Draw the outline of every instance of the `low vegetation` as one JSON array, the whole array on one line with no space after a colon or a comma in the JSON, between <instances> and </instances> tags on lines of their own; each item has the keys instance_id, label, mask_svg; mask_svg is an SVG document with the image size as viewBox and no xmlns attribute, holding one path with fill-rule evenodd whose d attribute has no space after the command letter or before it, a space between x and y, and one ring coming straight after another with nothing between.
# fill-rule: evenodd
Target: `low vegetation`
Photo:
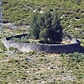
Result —
<instances>
[{"instance_id":1,"label":"low vegetation","mask_svg":"<svg viewBox=\"0 0 84 84\"><path fill-rule=\"evenodd\" d=\"M14 35L14 30L15 32L15 34L28 33L27 31L29 28L22 27L17 29L13 30L13 28L8 27L4 27L4 35L1 34L1 29L0 32L0 84L83 84L84 82L84 53L75 52L74 53L64 54L66 53L59 54L51 53L53 54L41 52L38 53L34 51L30 52L24 52L18 51L18 49L11 47L8 51L5 47L1 42L1 39L2 41L3 37L6 37ZM48 9L50 10L51 17L54 13L53 14L53 10L56 10L59 15L59 17L61 17L60 25L63 27L63 33L66 35L72 35L80 39L82 47L84 46L84 40L80 38L83 38L84 16L84 1L82 0L41 0L2 0L3 4L3 21L4 23L9 22L15 22L17 26L18 25L20 26L24 24L24 25L28 25L31 17L34 12L37 11L38 18L41 22L40 18L41 19L40 15L44 16L43 15L43 11L46 15L48 13L44 12ZM43 31L42 29L42 33L40 30L39 37L41 39L45 39L43 38L46 37L48 30ZM24 41L28 42L27 41L27 37L23 38L22 37L19 41L25 42ZM13 38L17 41L19 40L17 38ZM41 27L43 28L47 28L47 26L45 27ZM83 52L84 52L84 50L82 50ZM40 14L41 12L42 14ZM44 35L45 33L46 35ZM37 21L37 18L36 19ZM53 24L54 26L54 23Z\"/></svg>"},{"instance_id":2,"label":"low vegetation","mask_svg":"<svg viewBox=\"0 0 84 84\"><path fill-rule=\"evenodd\" d=\"M41 53L37 53L33 51L32 52L24 53L20 51L18 51L18 50L11 47L8 52L3 45L2 47L1 45L0 50L0 83L5 84L10 84L8 83L16 84L14 83L19 84L25 84L23 83L28 84L75 84L73 83L78 84L82 84L84 81L84 67L83 69L84 63L84 57L83 53L77 53L77 52L70 54L50 54L42 52Z\"/></svg>"},{"instance_id":3,"label":"low vegetation","mask_svg":"<svg viewBox=\"0 0 84 84\"><path fill-rule=\"evenodd\" d=\"M8 50L7 50L1 42L1 40L0 42L0 83L5 84L11 84L9 83L16 84L14 83L19 84L25 84L23 83L28 84L75 84L73 83L78 84L83 84L84 80L84 72L83 67L84 61L84 57L83 53L79 53L77 52L70 54L56 54L52 53L54 54L45 53L41 52L42 53L37 53L34 51L26 53L24 53L20 51L17 51L19 50L12 47ZM0 40L3 38L3 36L2 35ZM6 36L6 31L5 34Z\"/></svg>"},{"instance_id":4,"label":"low vegetation","mask_svg":"<svg viewBox=\"0 0 84 84\"><path fill-rule=\"evenodd\" d=\"M2 0L3 4L2 6L3 12L3 22L5 23L10 22L12 22L10 23L15 22L16 25L28 25L30 21L30 19L33 13L37 11L38 12L42 13L46 11L48 9L52 12L53 10L57 10L58 14L60 14L61 22L61 24L63 28L63 32L67 35L68 33L68 35L72 35L78 38L83 38L84 36L84 11L83 7L84 9L84 1L82 0L44 0L46 1L42 0L13 0L15 1L11 0Z\"/></svg>"}]
</instances>

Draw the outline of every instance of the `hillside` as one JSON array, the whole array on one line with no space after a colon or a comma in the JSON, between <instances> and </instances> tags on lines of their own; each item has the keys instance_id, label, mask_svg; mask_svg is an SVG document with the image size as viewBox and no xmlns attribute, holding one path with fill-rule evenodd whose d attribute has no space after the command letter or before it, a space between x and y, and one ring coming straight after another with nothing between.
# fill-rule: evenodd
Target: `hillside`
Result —
<instances>
[{"instance_id":1,"label":"hillside","mask_svg":"<svg viewBox=\"0 0 84 84\"><path fill-rule=\"evenodd\" d=\"M84 22L84 0L2 0L3 4L3 21L6 23L11 22L15 22L17 26L18 25L28 25L31 17L34 12L37 11L41 13L47 10L48 9L52 12L53 10L57 10L57 11L59 14L61 19L61 23L64 29L63 30L64 34L74 35L75 37L82 38L84 37L83 34L84 36L84 24L83 26Z\"/></svg>"}]
</instances>

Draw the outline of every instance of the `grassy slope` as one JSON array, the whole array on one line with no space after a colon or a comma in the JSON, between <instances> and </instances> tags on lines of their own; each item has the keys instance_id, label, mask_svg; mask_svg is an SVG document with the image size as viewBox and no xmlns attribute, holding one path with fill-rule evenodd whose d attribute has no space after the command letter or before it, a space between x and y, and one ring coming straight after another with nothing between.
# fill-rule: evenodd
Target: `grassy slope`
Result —
<instances>
[{"instance_id":1,"label":"grassy slope","mask_svg":"<svg viewBox=\"0 0 84 84\"><path fill-rule=\"evenodd\" d=\"M83 38L83 35L80 33L84 31L84 8L83 10L84 6L84 1L82 0L80 1L82 2L77 2L80 0L74 0L76 1L72 0L2 0L3 4L3 21L6 22L15 22L15 23L20 25L24 23L22 22L25 22L25 24L29 24L29 21L32 15L34 10L37 9L37 11L42 10L46 11L48 9L52 11L52 10L56 9L60 15L60 16L64 16L63 17L61 21L61 23L64 28L64 32L71 35L73 34L74 36ZM76 21L77 20L79 21ZM69 26L71 27L68 27Z\"/></svg>"}]
</instances>

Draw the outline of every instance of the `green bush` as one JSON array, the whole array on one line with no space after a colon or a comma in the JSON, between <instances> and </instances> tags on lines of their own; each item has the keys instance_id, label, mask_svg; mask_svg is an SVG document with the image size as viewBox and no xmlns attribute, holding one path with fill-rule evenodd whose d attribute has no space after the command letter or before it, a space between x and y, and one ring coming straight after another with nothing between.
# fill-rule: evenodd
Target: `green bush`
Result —
<instances>
[{"instance_id":1,"label":"green bush","mask_svg":"<svg viewBox=\"0 0 84 84\"><path fill-rule=\"evenodd\" d=\"M20 40L20 38L16 38L16 37L11 38L11 40L14 40L16 42L20 42L27 43L25 42L29 43L28 38L30 37L26 36L23 36L23 38L22 36Z\"/></svg>"},{"instance_id":2,"label":"green bush","mask_svg":"<svg viewBox=\"0 0 84 84\"><path fill-rule=\"evenodd\" d=\"M31 51L26 54L32 55L36 53L35 51Z\"/></svg>"},{"instance_id":3,"label":"green bush","mask_svg":"<svg viewBox=\"0 0 84 84\"><path fill-rule=\"evenodd\" d=\"M27 36L21 38L21 42L25 43L28 42L29 42Z\"/></svg>"},{"instance_id":4,"label":"green bush","mask_svg":"<svg viewBox=\"0 0 84 84\"><path fill-rule=\"evenodd\" d=\"M8 57L8 55L6 54L2 54L1 57Z\"/></svg>"},{"instance_id":5,"label":"green bush","mask_svg":"<svg viewBox=\"0 0 84 84\"><path fill-rule=\"evenodd\" d=\"M14 37L10 39L13 40L16 42L21 42L20 38L16 38Z\"/></svg>"},{"instance_id":6,"label":"green bush","mask_svg":"<svg viewBox=\"0 0 84 84\"><path fill-rule=\"evenodd\" d=\"M19 59L11 59L7 61L10 63L15 63L19 62Z\"/></svg>"},{"instance_id":7,"label":"green bush","mask_svg":"<svg viewBox=\"0 0 84 84\"><path fill-rule=\"evenodd\" d=\"M1 50L6 51L7 50L3 43L0 42L0 46Z\"/></svg>"},{"instance_id":8,"label":"green bush","mask_svg":"<svg viewBox=\"0 0 84 84\"><path fill-rule=\"evenodd\" d=\"M52 15L50 12L51 11L47 11L42 14L38 14L38 13L33 14L33 15L30 22L31 29L29 30L33 39L41 39L50 43L56 43L58 40L60 42L62 39L62 33L63 35L62 30L62 26L60 24L60 19L58 14L55 10Z\"/></svg>"},{"instance_id":9,"label":"green bush","mask_svg":"<svg viewBox=\"0 0 84 84\"><path fill-rule=\"evenodd\" d=\"M10 47L9 50L11 51L15 48L12 47Z\"/></svg>"}]
</instances>

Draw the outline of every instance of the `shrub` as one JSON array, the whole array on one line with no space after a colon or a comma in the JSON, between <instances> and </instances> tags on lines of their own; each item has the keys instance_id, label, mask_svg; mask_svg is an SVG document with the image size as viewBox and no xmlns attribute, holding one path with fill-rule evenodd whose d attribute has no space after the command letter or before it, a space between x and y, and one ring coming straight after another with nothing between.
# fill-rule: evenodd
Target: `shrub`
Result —
<instances>
[{"instance_id":1,"label":"shrub","mask_svg":"<svg viewBox=\"0 0 84 84\"><path fill-rule=\"evenodd\" d=\"M6 51L7 50L3 43L0 42L0 48L4 51Z\"/></svg>"},{"instance_id":2,"label":"shrub","mask_svg":"<svg viewBox=\"0 0 84 84\"><path fill-rule=\"evenodd\" d=\"M23 54L23 52L21 51L17 52L20 54Z\"/></svg>"},{"instance_id":3,"label":"shrub","mask_svg":"<svg viewBox=\"0 0 84 84\"><path fill-rule=\"evenodd\" d=\"M56 41L61 41L62 37L62 26L60 25L60 21L58 13L55 11L54 11L52 15L50 12L51 11L47 11L42 14L41 14L36 13L32 16L30 24L31 28L30 30L29 30L31 35L33 39L41 39L50 43L56 43Z\"/></svg>"},{"instance_id":4,"label":"shrub","mask_svg":"<svg viewBox=\"0 0 84 84\"><path fill-rule=\"evenodd\" d=\"M11 59L7 61L10 63L16 63L20 61L17 59Z\"/></svg>"},{"instance_id":5,"label":"shrub","mask_svg":"<svg viewBox=\"0 0 84 84\"><path fill-rule=\"evenodd\" d=\"M31 51L26 54L32 55L36 53L35 51Z\"/></svg>"},{"instance_id":6,"label":"shrub","mask_svg":"<svg viewBox=\"0 0 84 84\"><path fill-rule=\"evenodd\" d=\"M21 38L21 42L25 42L23 43L28 42L29 42L27 36Z\"/></svg>"},{"instance_id":7,"label":"shrub","mask_svg":"<svg viewBox=\"0 0 84 84\"><path fill-rule=\"evenodd\" d=\"M12 51L15 49L12 47L10 47L9 50Z\"/></svg>"},{"instance_id":8,"label":"shrub","mask_svg":"<svg viewBox=\"0 0 84 84\"><path fill-rule=\"evenodd\" d=\"M7 57L9 55L5 54L2 54L1 57Z\"/></svg>"},{"instance_id":9,"label":"shrub","mask_svg":"<svg viewBox=\"0 0 84 84\"><path fill-rule=\"evenodd\" d=\"M29 38L28 35L26 36L21 37L21 40L20 38L16 38L16 37L11 38L11 40L14 40L16 42L20 42L27 43L25 42L29 43L28 38Z\"/></svg>"},{"instance_id":10,"label":"shrub","mask_svg":"<svg viewBox=\"0 0 84 84\"><path fill-rule=\"evenodd\" d=\"M13 38L10 39L13 40L17 42L18 42L22 41L18 38L13 37Z\"/></svg>"}]
</instances>

